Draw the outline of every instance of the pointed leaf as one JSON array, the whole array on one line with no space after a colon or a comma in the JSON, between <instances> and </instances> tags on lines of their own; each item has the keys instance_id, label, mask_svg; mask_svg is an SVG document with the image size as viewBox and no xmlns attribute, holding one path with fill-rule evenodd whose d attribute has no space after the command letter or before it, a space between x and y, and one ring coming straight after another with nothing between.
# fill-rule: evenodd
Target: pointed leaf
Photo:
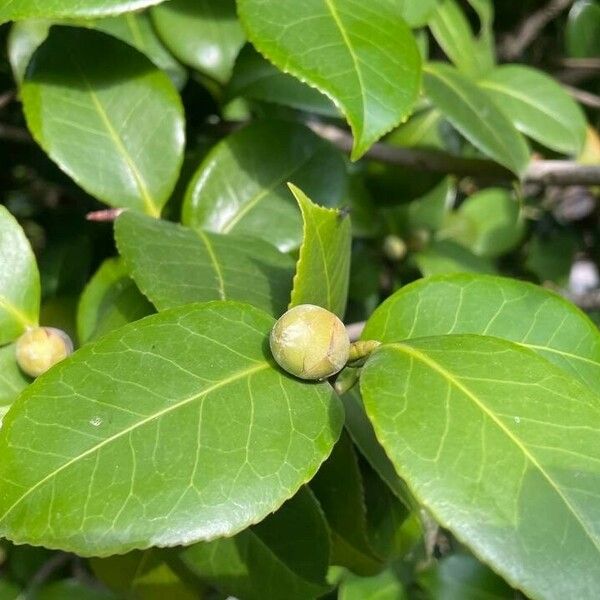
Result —
<instances>
[{"instance_id":1,"label":"pointed leaf","mask_svg":"<svg viewBox=\"0 0 600 600\"><path fill-rule=\"evenodd\" d=\"M402 9L402 15L404 19L411 28L421 27L427 24L428 19L436 9L439 0L420 0L418 3L411 0L401 0L400 2Z\"/></svg>"},{"instance_id":2,"label":"pointed leaf","mask_svg":"<svg viewBox=\"0 0 600 600\"><path fill-rule=\"evenodd\" d=\"M17 338L24 330L28 326L37 324L39 315L40 303L40 280L36 260L30 245L22 229L16 220L4 206L0 205L0 346Z\"/></svg>"},{"instance_id":3,"label":"pointed leaf","mask_svg":"<svg viewBox=\"0 0 600 600\"><path fill-rule=\"evenodd\" d=\"M367 5L350 0L309 0L299 4L293 0L238 0L239 15L251 41L258 50L282 70L315 87L332 99L345 115L354 133L353 159L359 159L374 142L406 118L410 113L419 93L421 62L420 54L413 36L403 20L401 7L393 0L374 0Z\"/></svg>"},{"instance_id":4,"label":"pointed leaf","mask_svg":"<svg viewBox=\"0 0 600 600\"><path fill-rule=\"evenodd\" d=\"M288 376L273 365L266 341L274 322L271 316L250 306L229 302L216 302L173 309L126 326L81 349L34 382L12 407L0 432L0 535L13 541L76 552L81 555L105 556L135 549L178 545L232 535L265 518L311 478L332 448L342 425L343 415L339 401L328 383L307 383Z\"/></svg>"},{"instance_id":5,"label":"pointed leaf","mask_svg":"<svg viewBox=\"0 0 600 600\"><path fill-rule=\"evenodd\" d=\"M305 189L318 202L327 206L337 206L344 197L347 183L346 164L340 152L303 125L275 120L255 122L226 138L216 145L199 167L188 187L183 206L182 222L187 225L219 233L245 234L263 238L285 252L298 248L302 240L302 218L286 184L290 181Z\"/></svg>"},{"instance_id":6,"label":"pointed leaf","mask_svg":"<svg viewBox=\"0 0 600 600\"><path fill-rule=\"evenodd\" d=\"M407 339L440 335L469 333L499 337L524 345L572 374L595 389L600 379L600 332L585 314L559 295L538 286L508 278L464 274L434 277L420 280L403 288L394 294L373 313L364 330L363 339L375 339L385 342L393 342Z\"/></svg>"},{"instance_id":7,"label":"pointed leaf","mask_svg":"<svg viewBox=\"0 0 600 600\"><path fill-rule=\"evenodd\" d=\"M304 234L293 284L290 307L302 304L314 304L325 308L335 313L341 318L344 314L347 300L350 270L351 232L350 218L339 211L315 205L299 188L290 184L290 189L296 198L301 209L304 222Z\"/></svg>"},{"instance_id":8,"label":"pointed leaf","mask_svg":"<svg viewBox=\"0 0 600 600\"><path fill-rule=\"evenodd\" d=\"M84 189L104 202L113 206L133 208L157 216L170 195L178 175L183 153L184 137L184 122L181 101L170 80L144 56L130 46L106 34L91 30L55 26L35 54L22 85L21 93L28 125L34 137L54 161ZM153 125L149 133L147 125L150 121Z\"/></svg>"},{"instance_id":9,"label":"pointed leaf","mask_svg":"<svg viewBox=\"0 0 600 600\"><path fill-rule=\"evenodd\" d=\"M430 99L459 132L480 150L518 175L522 175L529 161L529 151L523 138L510 121L488 96L471 80L452 67L442 63L429 63L425 68L425 90Z\"/></svg>"},{"instance_id":10,"label":"pointed leaf","mask_svg":"<svg viewBox=\"0 0 600 600\"><path fill-rule=\"evenodd\" d=\"M519 131L545 146L559 152L576 156L582 151L585 142L587 124L584 113L580 107L559 84L550 77L535 69L521 65L506 65L497 68L490 73L480 83L501 110Z\"/></svg>"},{"instance_id":11,"label":"pointed leaf","mask_svg":"<svg viewBox=\"0 0 600 600\"><path fill-rule=\"evenodd\" d=\"M600 476L600 398L572 376L524 347L496 338L467 335L452 335L384 345L373 354L363 368L361 387L365 406L379 439L396 468L418 498L442 524L514 586L520 588L527 596L542 598L593 597L600 583L600 502L597 495Z\"/></svg>"}]
</instances>

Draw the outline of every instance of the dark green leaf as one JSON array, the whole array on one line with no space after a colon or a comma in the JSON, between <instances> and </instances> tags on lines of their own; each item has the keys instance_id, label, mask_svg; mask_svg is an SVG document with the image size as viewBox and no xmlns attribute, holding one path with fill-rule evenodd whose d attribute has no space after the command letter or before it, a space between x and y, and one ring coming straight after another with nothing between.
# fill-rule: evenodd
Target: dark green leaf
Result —
<instances>
[{"instance_id":1,"label":"dark green leaf","mask_svg":"<svg viewBox=\"0 0 600 600\"><path fill-rule=\"evenodd\" d=\"M496 106L489 96L466 76L450 66L442 63L429 63L425 69L425 90L430 99L459 132L480 150L518 175L522 175L529 162L529 151L523 138L510 121Z\"/></svg>"},{"instance_id":2,"label":"dark green leaf","mask_svg":"<svg viewBox=\"0 0 600 600\"><path fill-rule=\"evenodd\" d=\"M108 591L88 584L73 578L69 578L52 582L45 585L35 592L32 597L36 600L60 600L71 599L102 600L120 600L114 595Z\"/></svg>"},{"instance_id":3,"label":"dark green leaf","mask_svg":"<svg viewBox=\"0 0 600 600\"><path fill-rule=\"evenodd\" d=\"M600 479L600 397L566 372L526 348L498 338L468 335L451 335L384 345L370 357L362 371L361 387L366 409L379 439L399 473L435 518L513 585L534 598L593 597L600 584L600 540L598 486Z\"/></svg>"},{"instance_id":4,"label":"dark green leaf","mask_svg":"<svg viewBox=\"0 0 600 600\"><path fill-rule=\"evenodd\" d=\"M196 230L131 212L126 212L116 221L115 234L118 247L132 277L144 294L160 310L198 301L223 300L237 300L252 304L277 316L283 312L288 303L294 269L293 259L262 240L243 236L223 235Z\"/></svg>"},{"instance_id":5,"label":"dark green leaf","mask_svg":"<svg viewBox=\"0 0 600 600\"><path fill-rule=\"evenodd\" d=\"M566 43L567 49L570 55L577 58L596 58L600 57L600 6L596 0L577 0L573 5L570 11L566 31Z\"/></svg>"},{"instance_id":6,"label":"dark green leaf","mask_svg":"<svg viewBox=\"0 0 600 600\"><path fill-rule=\"evenodd\" d=\"M401 289L380 306L369 320L363 334L363 339L375 339L386 342L394 342L407 339L450 334L475 334L499 337L524 345L566 370L595 389L600 378L600 332L584 314L562 297L535 285L506 278L466 275L451 275L418 281Z\"/></svg>"},{"instance_id":7,"label":"dark green leaf","mask_svg":"<svg viewBox=\"0 0 600 600\"><path fill-rule=\"evenodd\" d=\"M313 476L338 437L343 418L340 402L328 383L304 383L274 368L266 342L274 321L269 315L246 304L216 302L173 309L123 327L84 347L29 386L6 417L0 435L0 477L4 487L0 500L0 535L18 543L31 543L88 555L103 556L156 546L173 546L233 535L275 510Z\"/></svg>"},{"instance_id":8,"label":"dark green leaf","mask_svg":"<svg viewBox=\"0 0 600 600\"><path fill-rule=\"evenodd\" d=\"M171 193L179 172L184 146L183 113L180 99L170 80L143 55L128 45L105 34L90 30L54 26L47 39L35 53L21 90L26 118L32 134L53 160L85 190L110 205L133 208L157 216ZM147 123L153 123L149 131Z\"/></svg>"},{"instance_id":9,"label":"dark green leaf","mask_svg":"<svg viewBox=\"0 0 600 600\"><path fill-rule=\"evenodd\" d=\"M327 206L337 206L345 195L347 183L346 164L342 154L303 125L272 120L256 122L228 137L216 145L200 166L189 185L184 202L182 220L185 225L218 233L247 234L262 238L284 251L298 248L302 240L302 220L296 204L286 185L289 181L301 187L316 201Z\"/></svg>"},{"instance_id":10,"label":"dark green leaf","mask_svg":"<svg viewBox=\"0 0 600 600\"><path fill-rule=\"evenodd\" d=\"M492 274L496 273L496 269L492 263L488 258L477 256L462 246L451 241L440 241L432 243L423 250L416 252L412 257L415 263L421 272L425 277L454 273L477 273Z\"/></svg>"},{"instance_id":11,"label":"dark green leaf","mask_svg":"<svg viewBox=\"0 0 600 600\"><path fill-rule=\"evenodd\" d=\"M306 304L314 304L325 308L342 318L345 311L348 293L352 236L350 218L337 210L317 206L296 186L290 183L289 187L299 203L304 222L304 233L292 289L290 307Z\"/></svg>"},{"instance_id":12,"label":"dark green leaf","mask_svg":"<svg viewBox=\"0 0 600 600\"><path fill-rule=\"evenodd\" d=\"M309 0L299 4L293 0L238 0L238 11L251 41L258 50L282 70L315 87L332 99L345 115L354 133L353 159L358 159L377 140L409 115L420 89L421 57L414 38L403 20L401 7L393 0L374 0L367 5L349 0Z\"/></svg>"}]
</instances>

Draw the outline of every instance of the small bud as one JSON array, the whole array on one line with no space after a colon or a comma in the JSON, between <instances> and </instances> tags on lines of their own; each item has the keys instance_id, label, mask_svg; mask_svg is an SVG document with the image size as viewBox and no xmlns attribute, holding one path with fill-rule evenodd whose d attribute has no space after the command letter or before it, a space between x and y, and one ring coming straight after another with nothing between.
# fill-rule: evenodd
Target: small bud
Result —
<instances>
[{"instance_id":1,"label":"small bud","mask_svg":"<svg viewBox=\"0 0 600 600\"><path fill-rule=\"evenodd\" d=\"M337 316L324 308L308 304L297 306L287 311L277 322L271 331L270 340L271 351L277 363L286 371L302 379L311 380L324 379L340 371L345 365L349 357L350 342L345 326Z\"/></svg>"},{"instance_id":2,"label":"small bud","mask_svg":"<svg viewBox=\"0 0 600 600\"><path fill-rule=\"evenodd\" d=\"M431 240L431 234L429 230L421 228L416 230L411 233L407 244L409 249L413 251L418 251L422 250L427 246L428 246Z\"/></svg>"},{"instance_id":3,"label":"small bud","mask_svg":"<svg viewBox=\"0 0 600 600\"><path fill-rule=\"evenodd\" d=\"M394 262L400 261L407 255L407 246L403 239L395 235L388 235L384 238L383 245L383 252L388 259Z\"/></svg>"},{"instance_id":4,"label":"small bud","mask_svg":"<svg viewBox=\"0 0 600 600\"><path fill-rule=\"evenodd\" d=\"M16 346L16 356L17 362L22 371L32 377L38 377L73 352L73 344L68 335L60 329L49 327L37 327L27 330L18 340Z\"/></svg>"}]
</instances>

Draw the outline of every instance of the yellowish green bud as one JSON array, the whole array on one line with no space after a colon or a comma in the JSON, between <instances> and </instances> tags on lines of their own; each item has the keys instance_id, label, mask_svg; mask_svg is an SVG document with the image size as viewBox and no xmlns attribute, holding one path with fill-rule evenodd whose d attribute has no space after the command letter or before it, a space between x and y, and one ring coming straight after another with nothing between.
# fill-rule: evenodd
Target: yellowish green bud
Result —
<instances>
[{"instance_id":1,"label":"yellowish green bud","mask_svg":"<svg viewBox=\"0 0 600 600\"><path fill-rule=\"evenodd\" d=\"M350 341L344 325L337 316L324 308L308 304L295 307L286 312L277 322L271 331L270 340L271 351L277 363L286 371L302 379L311 380L320 380L332 376L344 367L348 359L350 347Z\"/></svg>"},{"instance_id":2,"label":"yellowish green bud","mask_svg":"<svg viewBox=\"0 0 600 600\"><path fill-rule=\"evenodd\" d=\"M395 235L387 235L383 242L383 250L386 257L390 260L396 262L401 260L407 255L407 246L403 239Z\"/></svg>"},{"instance_id":3,"label":"yellowish green bud","mask_svg":"<svg viewBox=\"0 0 600 600\"><path fill-rule=\"evenodd\" d=\"M16 356L17 362L22 371L32 377L37 377L44 373L54 365L62 360L72 353L73 349L72 341L66 333L59 329L48 327L37 327L27 330L18 340L16 346Z\"/></svg>"}]
</instances>

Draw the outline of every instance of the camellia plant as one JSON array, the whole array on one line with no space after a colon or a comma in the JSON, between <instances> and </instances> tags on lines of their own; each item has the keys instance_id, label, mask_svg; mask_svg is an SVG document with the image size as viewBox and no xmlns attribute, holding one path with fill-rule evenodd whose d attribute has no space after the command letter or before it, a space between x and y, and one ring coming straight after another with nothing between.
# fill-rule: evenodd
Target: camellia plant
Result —
<instances>
[{"instance_id":1,"label":"camellia plant","mask_svg":"<svg viewBox=\"0 0 600 600\"><path fill-rule=\"evenodd\" d=\"M13 139L0 222L0 535L2 539L1 598L235 598L247 600L486 598L595 599L600 589L600 331L588 315L562 296L578 251L596 252L595 186L600 185L600 144L592 119L557 80L535 66L498 61L491 0L167 0L0 0L0 17L12 82L0 110ZM573 60L596 56L600 20L599 3L578 0L569 17L565 44ZM550 201L573 189L591 203L585 227L567 222Z\"/></svg>"}]
</instances>

